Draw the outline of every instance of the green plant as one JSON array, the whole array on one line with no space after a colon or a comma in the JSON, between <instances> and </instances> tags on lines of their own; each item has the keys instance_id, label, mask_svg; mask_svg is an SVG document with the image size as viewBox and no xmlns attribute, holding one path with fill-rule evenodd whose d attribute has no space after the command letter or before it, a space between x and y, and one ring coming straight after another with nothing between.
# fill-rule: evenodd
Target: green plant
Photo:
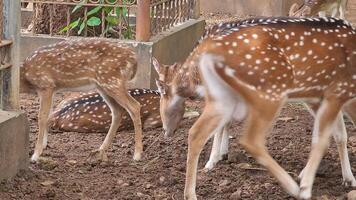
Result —
<instances>
[{"instance_id":1,"label":"green plant","mask_svg":"<svg viewBox=\"0 0 356 200\"><path fill-rule=\"evenodd\" d=\"M129 24L125 17L128 17L128 9L125 7L110 7L96 6L87 12L86 18L84 14L71 22L69 25L60 30L60 33L64 33L71 30L76 30L78 35L81 35L84 29L86 29L94 34L92 35L97 35L95 27L101 27L103 23L105 28L101 34L105 35L106 34L115 27L115 28L119 25L120 32L125 39L133 39L133 33L132 29ZM86 0L83 0L77 5L73 8L72 13L73 14L81 10L86 2ZM131 3L132 0L122 0L123 6L127 3ZM101 15L104 11L104 23L102 20ZM109 0L109 3L113 3L117 0ZM100 4L104 4L104 0L100 0Z\"/></svg>"}]
</instances>

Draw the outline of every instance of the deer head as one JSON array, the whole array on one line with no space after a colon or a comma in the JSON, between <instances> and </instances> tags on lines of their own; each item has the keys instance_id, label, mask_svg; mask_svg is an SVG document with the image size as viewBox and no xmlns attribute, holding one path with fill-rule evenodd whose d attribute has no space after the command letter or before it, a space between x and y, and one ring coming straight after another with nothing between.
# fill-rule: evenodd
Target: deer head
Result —
<instances>
[{"instance_id":1,"label":"deer head","mask_svg":"<svg viewBox=\"0 0 356 200\"><path fill-rule=\"evenodd\" d=\"M176 94L176 89L174 86L174 81L173 77L177 72L178 67L179 69L179 64L175 63L175 64L169 66L165 65L161 65L157 60L158 59L153 58L153 64L159 76L159 78L156 82L157 87L161 95L160 102L160 113L165 134L166 137L172 136L176 129L178 128L179 124L183 117L184 113L184 98Z\"/></svg>"}]
</instances>

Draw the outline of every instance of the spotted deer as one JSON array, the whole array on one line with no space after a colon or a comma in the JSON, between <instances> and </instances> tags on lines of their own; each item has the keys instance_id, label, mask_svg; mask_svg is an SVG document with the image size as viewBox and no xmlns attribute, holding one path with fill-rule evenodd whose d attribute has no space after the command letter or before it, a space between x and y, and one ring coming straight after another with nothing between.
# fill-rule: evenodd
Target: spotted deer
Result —
<instances>
[{"instance_id":1,"label":"spotted deer","mask_svg":"<svg viewBox=\"0 0 356 200\"><path fill-rule=\"evenodd\" d=\"M74 132L84 132L88 133L97 132L107 132L110 128L112 116L110 109L98 92L90 92L88 93L84 93L76 94L65 99L58 105L56 110L49 116L49 127L55 130ZM132 89L128 90L129 96L131 96L142 105L141 110L141 120L144 128L155 128L162 125L159 110L159 102L160 96L159 91L147 89ZM124 112L121 116L121 121L119 130L127 130L134 128L128 112ZM124 110L121 108L120 112Z\"/></svg>"},{"instance_id":2,"label":"spotted deer","mask_svg":"<svg viewBox=\"0 0 356 200\"><path fill-rule=\"evenodd\" d=\"M26 59L21 70L22 76L21 83L24 92L31 90L36 91L40 98L40 105L38 121L39 127L39 131L34 153L30 159L36 162L47 144L48 124L48 119L52 104L52 98L55 93L59 91L81 91L97 89L102 97L109 106L112 113L112 121L110 128L104 141L100 148L91 154L96 159L107 161L106 151L109 147L116 132L119 126L122 114L121 109L124 108L129 114L133 122L135 130L135 143L134 160L140 160L143 149L142 140L142 127L140 113L140 104L127 93L127 82L135 76L137 69L136 55L133 48L107 39L91 38L93 39L76 39L64 41L51 45L43 47L39 49Z\"/></svg>"},{"instance_id":3,"label":"spotted deer","mask_svg":"<svg viewBox=\"0 0 356 200\"><path fill-rule=\"evenodd\" d=\"M338 17L342 19L345 19L345 13L347 5L348 0L305 0L305 2L300 6L296 3L292 5L289 12L289 16L297 17L314 16L325 17L326 15L334 17Z\"/></svg>"},{"instance_id":4,"label":"spotted deer","mask_svg":"<svg viewBox=\"0 0 356 200\"><path fill-rule=\"evenodd\" d=\"M241 120L246 118L246 127L242 138L240 142L244 148L274 175L282 186L291 196L302 199L310 199L316 170L328 145L331 133L336 140L341 161L344 183L355 186L356 182L351 170L346 145L347 135L341 112L342 107L355 123L356 103L356 64L356 31L347 21L331 18L263 18L246 20L240 23L230 24L220 31L205 37L179 69L175 69L175 75L170 73L175 67L170 67L164 70L160 69L160 77L166 73L171 81L158 81L159 87L166 92L165 100L161 100L161 113L169 113L183 99L179 96L194 85L200 85L199 76L195 70L198 66L204 85L199 91L205 91L205 107L202 114L189 131L185 195L185 199L196 199L196 174L199 155L206 142L214 133L218 133L232 120ZM272 125L275 118L283 104L289 101L308 102L315 117L313 135L312 150L306 166L300 176L301 180L300 187L288 174L268 153L265 146L265 137ZM186 86L177 84L181 79L187 79ZM187 75L193 72L192 79Z\"/></svg>"}]
</instances>

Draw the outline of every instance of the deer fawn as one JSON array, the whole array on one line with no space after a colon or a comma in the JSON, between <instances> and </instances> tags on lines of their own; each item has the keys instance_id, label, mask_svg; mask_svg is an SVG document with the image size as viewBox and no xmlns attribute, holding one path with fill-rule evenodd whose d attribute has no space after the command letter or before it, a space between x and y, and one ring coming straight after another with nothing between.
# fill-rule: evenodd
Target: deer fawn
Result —
<instances>
[{"instance_id":1,"label":"deer fawn","mask_svg":"<svg viewBox=\"0 0 356 200\"><path fill-rule=\"evenodd\" d=\"M124 108L129 114L133 122L135 130L135 143L134 160L140 160L143 149L142 140L142 127L140 113L140 104L127 93L127 82L135 76L137 69L136 55L133 49L120 43L104 39L93 38L95 39L80 39L63 41L56 44L47 46L39 49L26 59L21 70L23 76L21 85L24 90L29 89L35 90L40 97L39 126L39 131L34 153L31 160L36 162L47 144L47 127L49 113L51 108L53 95L58 91L70 90L71 91L81 91L96 88L105 101L109 106L112 113L112 122L107 135L103 143L97 151L94 151L92 155L98 156L99 160L107 160L106 151L111 143L114 136L119 126L122 114L121 109Z\"/></svg>"},{"instance_id":2,"label":"deer fawn","mask_svg":"<svg viewBox=\"0 0 356 200\"><path fill-rule=\"evenodd\" d=\"M109 130L112 116L109 107L99 93L95 92L86 93L76 94L65 99L58 105L56 110L49 116L49 127L56 130L79 132L86 132L90 133L95 132L106 132ZM143 124L143 128L154 128L162 125L159 110L159 103L160 93L154 90L144 89L130 89L128 91L129 95L136 99L142 106L141 111L141 120ZM123 112L119 130L125 130L134 128L128 112Z\"/></svg>"},{"instance_id":3,"label":"deer fawn","mask_svg":"<svg viewBox=\"0 0 356 200\"><path fill-rule=\"evenodd\" d=\"M318 15L320 17L324 17L327 15L329 15L333 17L340 17L341 19L345 19L345 12L347 5L348 0L305 0L304 4L300 6L296 3L292 5L289 12L289 16L297 17L314 16Z\"/></svg>"},{"instance_id":4,"label":"deer fawn","mask_svg":"<svg viewBox=\"0 0 356 200\"><path fill-rule=\"evenodd\" d=\"M202 114L189 131L186 181L185 194L185 199L195 199L196 173L199 155L207 141L214 133L218 133L232 120L241 120L247 117L246 127L241 143L246 149L251 154L275 176L285 190L292 196L303 199L307 199L311 197L312 186L317 168L329 142L329 137L332 133L338 145L345 184L356 186L356 182L349 163L346 144L347 135L340 110L345 104L344 111L356 122L356 115L356 70L355 66L356 58L356 30L345 21L332 18L261 18L226 25L224 29L206 36L179 69L173 66L166 69L158 69L161 78L169 77L168 81L164 80L157 83L160 88L166 92L165 100L161 100L161 113L165 113L178 108L185 90L190 91L191 86L200 84L199 76L195 69L199 66L200 73L204 81L205 100L206 104ZM287 100L292 101L302 101L310 104L311 110L315 110L315 119L312 149L307 165L301 174L301 182L300 187L288 174L268 153L265 146L265 137L281 107ZM185 80L185 84L179 84L179 80ZM166 118L175 118L167 115Z\"/></svg>"}]
</instances>

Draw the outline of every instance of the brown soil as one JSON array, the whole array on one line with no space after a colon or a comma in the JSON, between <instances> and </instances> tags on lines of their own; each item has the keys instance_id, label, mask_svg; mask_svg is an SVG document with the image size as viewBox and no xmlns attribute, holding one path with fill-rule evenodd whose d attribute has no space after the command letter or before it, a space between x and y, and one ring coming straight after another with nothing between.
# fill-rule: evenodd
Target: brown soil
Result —
<instances>
[{"instance_id":1,"label":"brown soil","mask_svg":"<svg viewBox=\"0 0 356 200\"><path fill-rule=\"evenodd\" d=\"M184 180L187 144L187 132L195 120L183 120L182 126L173 138L168 140L163 138L161 128L144 132L144 140L145 148L143 161L138 162L132 161L133 151L133 131L124 131L117 135L113 144L108 153L110 161L106 164L92 165L86 162L89 153L99 147L105 135L96 133L88 134L66 132L50 133L49 138L49 146L44 152L45 159L37 164L30 164L28 170L22 172L12 180L0 182L0 199L127 199L183 199ZM241 132L241 123L235 123L231 131L230 150L227 160L222 161L210 172L198 172L197 193L199 199L273 199L291 199L281 188L275 180L242 149L238 142ZM305 165L310 149L312 124L313 119L302 106L293 104L286 106L268 139L268 148L273 157L295 178ZM342 184L341 170L335 145L333 141L321 165L313 189L313 194L316 199L343 199L352 188L345 188ZM33 152L37 129L38 98L32 95L22 95L22 108L27 112L31 127L29 157ZM199 169L202 169L209 156L211 145L211 140L200 156ZM356 173L356 147L349 142L349 149L351 164ZM348 120L347 127L350 137L356 138L356 130ZM189 102L189 108L199 110L202 106L202 102ZM256 169L244 169L248 166ZM57 102L63 96L59 95Z\"/></svg>"}]
</instances>

